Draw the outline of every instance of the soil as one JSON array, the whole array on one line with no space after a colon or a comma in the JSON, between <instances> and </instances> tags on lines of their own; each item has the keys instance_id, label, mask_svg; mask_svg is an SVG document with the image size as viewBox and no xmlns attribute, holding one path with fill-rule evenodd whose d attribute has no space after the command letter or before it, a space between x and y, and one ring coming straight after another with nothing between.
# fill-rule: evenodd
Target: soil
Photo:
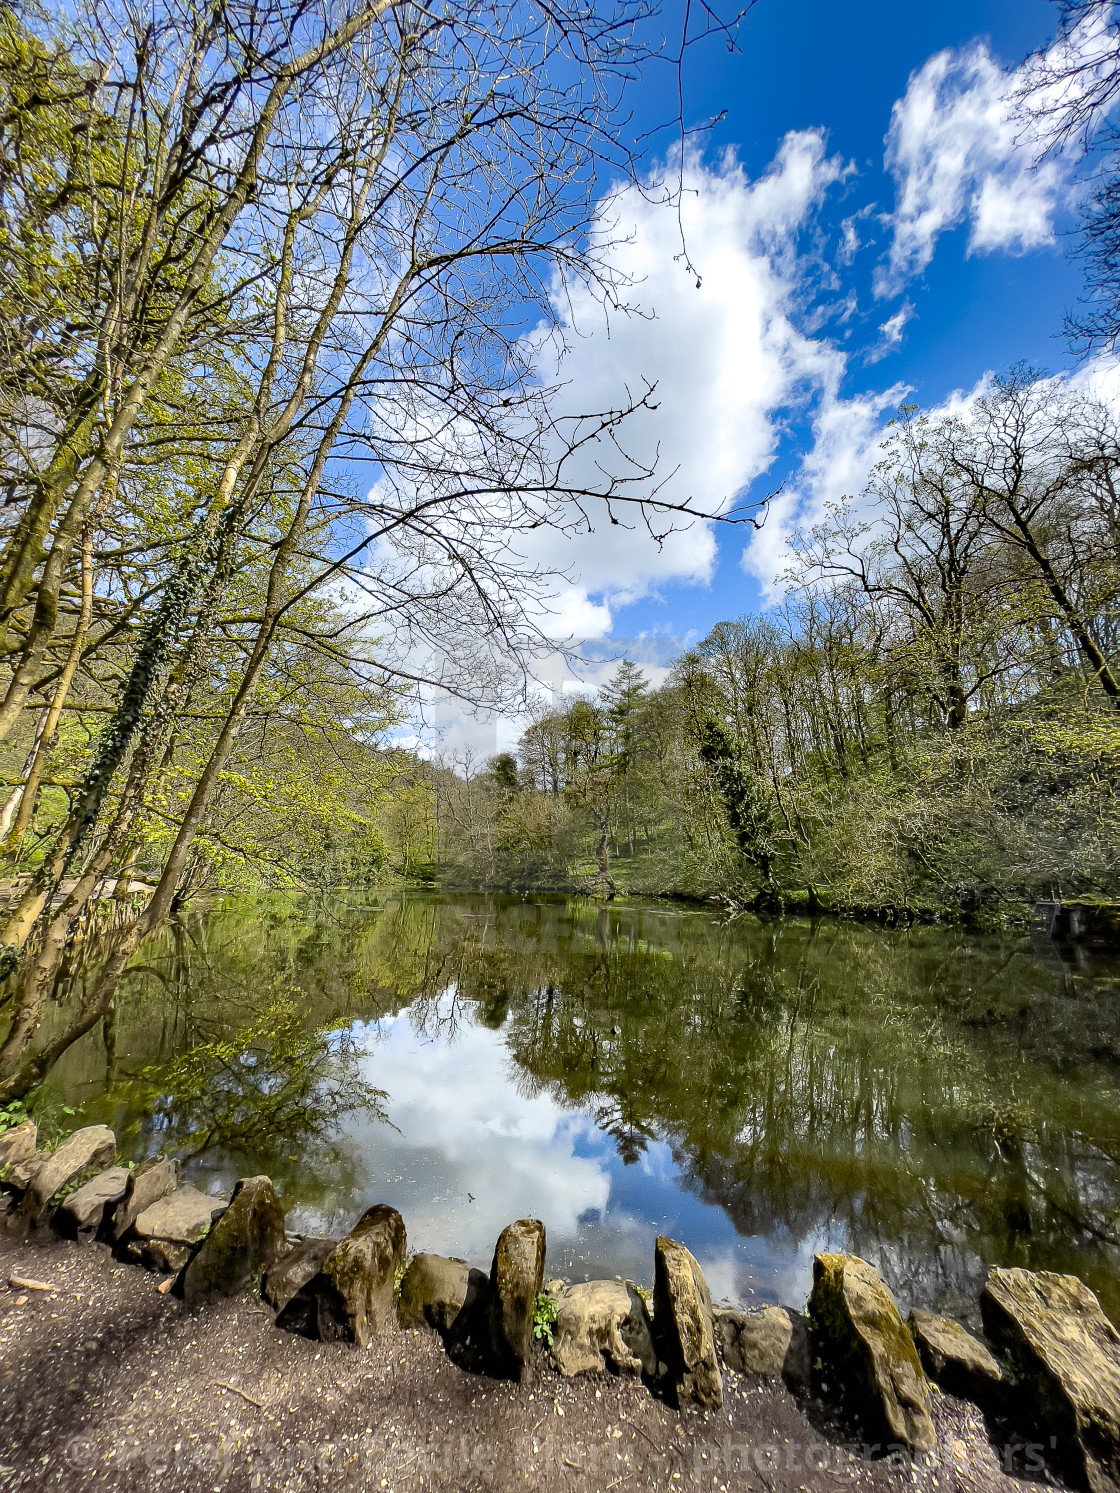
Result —
<instances>
[{"instance_id":1,"label":"soil","mask_svg":"<svg viewBox=\"0 0 1120 1493\"><path fill-rule=\"evenodd\" d=\"M781 1384L724 1372L725 1406L718 1414L681 1413L652 1396L639 1382L607 1376L562 1380L543 1352L529 1382L517 1385L467 1374L451 1363L436 1332L389 1330L368 1349L313 1341L277 1330L264 1304L249 1294L188 1314L179 1300L158 1290L161 1278L116 1260L105 1245L76 1245L48 1234L25 1243L0 1236L0 1488L11 1490L110 1488L192 1493L376 1490L452 1490L456 1493L623 1493L635 1489L816 1493L820 1490L1010 1493L1029 1486L1005 1475L976 1408L935 1393L938 1450L923 1466L865 1457L817 1403L799 1404ZM12 1277L38 1280L50 1291L10 1285Z\"/></svg>"}]
</instances>

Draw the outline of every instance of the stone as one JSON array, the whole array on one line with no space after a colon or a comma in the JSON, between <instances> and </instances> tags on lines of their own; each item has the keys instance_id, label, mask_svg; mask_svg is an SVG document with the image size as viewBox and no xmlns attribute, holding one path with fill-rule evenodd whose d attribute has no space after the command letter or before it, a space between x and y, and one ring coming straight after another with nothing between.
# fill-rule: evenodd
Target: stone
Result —
<instances>
[{"instance_id":1,"label":"stone","mask_svg":"<svg viewBox=\"0 0 1120 1493\"><path fill-rule=\"evenodd\" d=\"M814 1257L814 1283L809 1305L814 1343L830 1380L840 1385L849 1410L858 1417L871 1438L921 1454L932 1449L935 1441L929 1386L912 1337L886 1284L875 1267L852 1255L824 1252Z\"/></svg>"},{"instance_id":2,"label":"stone","mask_svg":"<svg viewBox=\"0 0 1120 1493\"><path fill-rule=\"evenodd\" d=\"M713 1312L714 1332L725 1363L737 1373L776 1377L782 1374L793 1337L793 1326L788 1312L779 1307L769 1307L757 1311L745 1312L722 1310Z\"/></svg>"},{"instance_id":3,"label":"stone","mask_svg":"<svg viewBox=\"0 0 1120 1493\"><path fill-rule=\"evenodd\" d=\"M388 1205L376 1205L367 1210L351 1232L337 1244L308 1288L316 1297L318 1334L323 1341L347 1341L363 1348L390 1322L395 1311L394 1288L396 1271L403 1266L406 1249L406 1230L400 1214Z\"/></svg>"},{"instance_id":4,"label":"stone","mask_svg":"<svg viewBox=\"0 0 1120 1493\"><path fill-rule=\"evenodd\" d=\"M784 1308L789 1318L792 1332L790 1345L786 1355L782 1376L787 1388L796 1395L809 1396L812 1389L812 1369L813 1357L809 1319L802 1313L790 1308Z\"/></svg>"},{"instance_id":5,"label":"stone","mask_svg":"<svg viewBox=\"0 0 1120 1493\"><path fill-rule=\"evenodd\" d=\"M113 1217L113 1239L120 1242L133 1226L140 1214L164 1197L176 1190L180 1184L180 1163L161 1154L145 1159L132 1172L127 1191Z\"/></svg>"},{"instance_id":6,"label":"stone","mask_svg":"<svg viewBox=\"0 0 1120 1493\"><path fill-rule=\"evenodd\" d=\"M181 1282L183 1300L189 1311L212 1299L233 1295L248 1288L253 1280L271 1266L285 1243L283 1207L270 1179L266 1175L239 1179L228 1205L206 1235L183 1271Z\"/></svg>"},{"instance_id":7,"label":"stone","mask_svg":"<svg viewBox=\"0 0 1120 1493\"><path fill-rule=\"evenodd\" d=\"M8 1226L23 1231L35 1227L45 1220L51 1199L57 1192L89 1171L106 1166L116 1154L116 1139L112 1130L102 1124L79 1129L61 1143L58 1148L39 1163L30 1179L25 1193Z\"/></svg>"},{"instance_id":8,"label":"stone","mask_svg":"<svg viewBox=\"0 0 1120 1493\"><path fill-rule=\"evenodd\" d=\"M154 1238L146 1241L140 1248L140 1263L154 1272L177 1275L189 1261L193 1252L192 1247L164 1239Z\"/></svg>"},{"instance_id":9,"label":"stone","mask_svg":"<svg viewBox=\"0 0 1120 1493\"><path fill-rule=\"evenodd\" d=\"M446 1335L452 1327L465 1301L470 1271L464 1260L423 1253L413 1256L401 1281L398 1299L398 1322L404 1328L427 1325Z\"/></svg>"},{"instance_id":10,"label":"stone","mask_svg":"<svg viewBox=\"0 0 1120 1493\"><path fill-rule=\"evenodd\" d=\"M723 1401L723 1389L716 1351L709 1291L700 1265L684 1246L665 1236L658 1236L655 1246L654 1316L654 1339L659 1358L664 1362L679 1405L693 1405L705 1409L719 1408Z\"/></svg>"},{"instance_id":11,"label":"stone","mask_svg":"<svg viewBox=\"0 0 1120 1493\"><path fill-rule=\"evenodd\" d=\"M529 1218L516 1221L503 1230L496 1244L490 1275L489 1309L490 1343L494 1372L520 1381L531 1363L534 1338L533 1323L537 1300L542 1287L546 1244L545 1226L541 1221Z\"/></svg>"},{"instance_id":12,"label":"stone","mask_svg":"<svg viewBox=\"0 0 1120 1493\"><path fill-rule=\"evenodd\" d=\"M5 1188L20 1193L25 1191L38 1168L46 1158L45 1153L38 1153L21 1161L10 1163L6 1169L4 1178L0 1182Z\"/></svg>"},{"instance_id":13,"label":"stone","mask_svg":"<svg viewBox=\"0 0 1120 1493\"><path fill-rule=\"evenodd\" d=\"M107 1208L111 1209L125 1194L131 1175L127 1167L111 1167L81 1186L63 1202L58 1211L55 1222L60 1229L77 1237L92 1235L99 1229Z\"/></svg>"},{"instance_id":14,"label":"stone","mask_svg":"<svg viewBox=\"0 0 1120 1493\"><path fill-rule=\"evenodd\" d=\"M283 1312L290 1302L319 1272L324 1262L336 1247L338 1241L330 1238L306 1237L298 1240L290 1250L280 1255L264 1277L262 1283L262 1297L278 1314Z\"/></svg>"},{"instance_id":15,"label":"stone","mask_svg":"<svg viewBox=\"0 0 1120 1493\"><path fill-rule=\"evenodd\" d=\"M619 1281L601 1280L564 1287L556 1296L556 1314L551 1351L557 1369L566 1378L585 1373L601 1374L608 1368L620 1374L643 1374L650 1379L656 1376L657 1356L653 1345L652 1326L644 1301L634 1288Z\"/></svg>"},{"instance_id":16,"label":"stone","mask_svg":"<svg viewBox=\"0 0 1120 1493\"><path fill-rule=\"evenodd\" d=\"M988 1349L954 1320L916 1309L911 1311L908 1324L925 1371L945 1392L984 1406L994 1404L1003 1377L1000 1366Z\"/></svg>"},{"instance_id":17,"label":"stone","mask_svg":"<svg viewBox=\"0 0 1120 1493\"><path fill-rule=\"evenodd\" d=\"M37 1140L37 1127L34 1122L27 1120L0 1133L0 1170L6 1167L28 1163L35 1155Z\"/></svg>"},{"instance_id":18,"label":"stone","mask_svg":"<svg viewBox=\"0 0 1120 1493\"><path fill-rule=\"evenodd\" d=\"M185 1245L193 1245L200 1240L226 1205L188 1184L163 1197L143 1211L134 1221L133 1232L138 1240L159 1239Z\"/></svg>"},{"instance_id":19,"label":"stone","mask_svg":"<svg viewBox=\"0 0 1120 1493\"><path fill-rule=\"evenodd\" d=\"M490 1300L491 1287L489 1275L479 1269L471 1268L468 1272L466 1293L461 1307L446 1336L446 1346L449 1357L462 1368L470 1372L483 1373L492 1366L493 1358L491 1345Z\"/></svg>"},{"instance_id":20,"label":"stone","mask_svg":"<svg viewBox=\"0 0 1120 1493\"><path fill-rule=\"evenodd\" d=\"M1094 1293L1075 1276L1015 1269L992 1269L980 1298L986 1336L1006 1354L1016 1372L1017 1390L1025 1391L1040 1440L1054 1437L1052 1459L1067 1482L1095 1493L1113 1493L1120 1488L1120 1334L1104 1314Z\"/></svg>"}]
</instances>

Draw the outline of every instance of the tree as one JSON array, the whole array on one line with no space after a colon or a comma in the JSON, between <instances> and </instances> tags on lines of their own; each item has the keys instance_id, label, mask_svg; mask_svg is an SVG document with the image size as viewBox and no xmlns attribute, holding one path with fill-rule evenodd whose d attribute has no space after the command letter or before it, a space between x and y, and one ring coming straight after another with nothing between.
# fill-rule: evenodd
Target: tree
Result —
<instances>
[{"instance_id":1,"label":"tree","mask_svg":"<svg viewBox=\"0 0 1120 1493\"><path fill-rule=\"evenodd\" d=\"M175 906L269 687L300 637L324 680L341 664L364 701L360 732L385 723L393 691L435 685L482 704L500 701L535 645L552 574L518 558L517 536L538 528L582 526L621 502L673 521L640 461L600 462L596 453L619 444L628 407L559 418L523 327L527 316L557 328L556 285L577 280L617 302L607 242L590 232L597 164L629 165L615 139L623 84L641 58L641 0L542 11L505 0L478 0L435 14L405 0L384 0L352 13L328 0L272 0L261 8L221 4L201 17L168 0L142 20L114 0L91 0L72 23L44 17L10 45L10 77L52 68L58 95L78 76L108 153L104 173L76 186L39 238L88 268L65 357L42 365L43 441L19 445L28 399L12 397L6 451L15 488L0 564L0 617L10 628L9 680L0 718L28 763L18 781L33 826L38 781L67 795L63 815L35 845L36 869L5 919L8 1027L0 1046L0 1096L22 1093L110 1008L116 981L137 946ZM152 896L106 952L99 981L49 1040L35 1043L71 928L108 873L128 865L174 780L174 823L164 827ZM65 781L51 770L73 720L89 742ZM348 588L347 620L317 618L310 603L340 585ZM91 605L69 610L82 555L92 561ZM60 181L73 165L51 137L39 146ZM42 719L38 742L18 739L30 704Z\"/></svg>"},{"instance_id":2,"label":"tree","mask_svg":"<svg viewBox=\"0 0 1120 1493\"><path fill-rule=\"evenodd\" d=\"M932 434L933 461L978 505L986 531L1022 559L1041 594L1040 604L1055 627L1066 634L1086 671L1114 706L1120 706L1120 682L1105 650L1120 598L1120 532L1117 528L1117 480L1120 475L1120 428L1111 412L1100 402L1058 387L1030 369L1017 369L995 381L991 391L977 399L967 418L942 422Z\"/></svg>"},{"instance_id":3,"label":"tree","mask_svg":"<svg viewBox=\"0 0 1120 1493\"><path fill-rule=\"evenodd\" d=\"M890 637L897 664L919 682L950 729L958 730L966 723L970 700L995 677L1012 666L1012 660L999 645L1008 632L1001 610L1007 594L1008 573L993 545L982 493L952 455L968 424L956 416L936 423L910 406L895 423L859 506L850 500L837 506L829 519L796 544L800 577L856 585L875 606L885 608L884 630Z\"/></svg>"},{"instance_id":4,"label":"tree","mask_svg":"<svg viewBox=\"0 0 1120 1493\"><path fill-rule=\"evenodd\" d=\"M712 769L740 855L760 875L766 898L780 899L780 888L776 875L779 847L773 806L761 788L756 777L744 763L737 746L724 726L712 716L701 723L698 743L700 759Z\"/></svg>"},{"instance_id":5,"label":"tree","mask_svg":"<svg viewBox=\"0 0 1120 1493\"><path fill-rule=\"evenodd\" d=\"M1067 317L1067 332L1086 346L1115 347L1120 336L1120 165L1116 129L1110 118L1120 92L1120 28L1116 27L1114 0L1055 0L1059 7L1059 27L1055 40L1028 59L1014 106L1026 140L1034 147L1039 165L1051 153L1065 149L1084 153L1091 164L1090 187L1082 213L1081 240L1077 250L1086 263L1087 295L1083 312Z\"/></svg>"}]
</instances>

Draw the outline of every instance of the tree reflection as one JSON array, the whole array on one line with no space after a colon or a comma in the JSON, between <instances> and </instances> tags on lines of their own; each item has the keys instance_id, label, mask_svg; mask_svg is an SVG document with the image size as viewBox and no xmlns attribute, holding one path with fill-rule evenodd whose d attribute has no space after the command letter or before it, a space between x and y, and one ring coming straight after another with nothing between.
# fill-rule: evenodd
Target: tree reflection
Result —
<instances>
[{"instance_id":1,"label":"tree reflection","mask_svg":"<svg viewBox=\"0 0 1120 1493\"><path fill-rule=\"evenodd\" d=\"M741 1234L790 1244L832 1237L879 1263L902 1299L970 1311L985 1267L997 1263L1076 1271L1116 1309L1120 1202L1120 1005L1113 973L1039 960L1028 946L935 929L883 932L840 924L717 922L705 914L562 900L417 895L364 905L236 907L199 921L190 940L152 946L122 999L115 1040L121 1072L151 1069L119 1104L160 1130L161 1144L195 1154L204 1148L268 1158L325 1144L356 1105L379 1114L382 1095L362 1084L353 1032L406 1009L417 1033L450 1042L466 1022L502 1028L519 1088L592 1115L626 1164L636 1162L654 1140L669 1145L688 1187L725 1210ZM295 994L284 1009L263 1009L254 995L268 982ZM70 1090L88 1080L72 1068Z\"/></svg>"}]
</instances>

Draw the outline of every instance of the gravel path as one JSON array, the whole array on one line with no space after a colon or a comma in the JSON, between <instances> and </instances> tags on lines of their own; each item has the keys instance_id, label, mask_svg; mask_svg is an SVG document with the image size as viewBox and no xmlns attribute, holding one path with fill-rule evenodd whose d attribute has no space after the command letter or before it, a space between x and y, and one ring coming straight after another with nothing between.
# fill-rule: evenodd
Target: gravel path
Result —
<instances>
[{"instance_id":1,"label":"gravel path","mask_svg":"<svg viewBox=\"0 0 1120 1493\"><path fill-rule=\"evenodd\" d=\"M178 1301L158 1291L159 1278L115 1260L105 1245L78 1246L53 1238L22 1243L0 1236L0 1489L11 1490L109 1488L204 1493L257 1489L278 1493L300 1490L479 1493L623 1493L636 1489L812 1493L824 1489L1006 1493L1031 1486L1003 1475L977 1411L957 1400L936 1396L939 1450L928 1466L903 1468L853 1455L810 1405L816 1429L784 1387L725 1373L726 1404L718 1415L678 1414L637 1383L610 1377L563 1381L543 1358L532 1384L518 1387L466 1374L449 1362L436 1333L392 1330L368 1350L307 1340L277 1330L261 1303L246 1295L189 1316ZM12 1276L49 1283L50 1292L10 1285Z\"/></svg>"}]
</instances>

